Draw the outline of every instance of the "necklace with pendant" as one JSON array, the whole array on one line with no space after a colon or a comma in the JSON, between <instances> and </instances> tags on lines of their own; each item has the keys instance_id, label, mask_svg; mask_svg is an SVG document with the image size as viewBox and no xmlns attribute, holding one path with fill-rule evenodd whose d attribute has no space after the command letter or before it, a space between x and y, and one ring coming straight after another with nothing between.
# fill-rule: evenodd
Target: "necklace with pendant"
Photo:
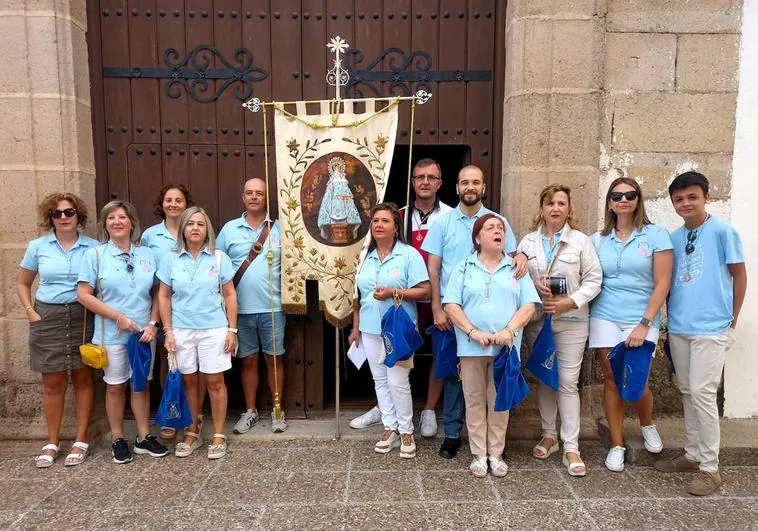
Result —
<instances>
[{"instance_id":1,"label":"necklace with pendant","mask_svg":"<svg viewBox=\"0 0 758 531\"><path fill-rule=\"evenodd\" d=\"M681 278L684 283L689 283L692 279L691 267L692 257L703 228L705 224L710 218L710 214L707 214L705 219L701 225L695 229L689 231L686 237L685 253L686 271Z\"/></svg>"},{"instance_id":2,"label":"necklace with pendant","mask_svg":"<svg viewBox=\"0 0 758 531\"><path fill-rule=\"evenodd\" d=\"M200 267L201 263L201 256L198 256L198 259L196 260L195 267L190 274L190 267L185 266L185 271L189 277L189 283L191 288L194 287L194 280L197 273Z\"/></svg>"}]
</instances>

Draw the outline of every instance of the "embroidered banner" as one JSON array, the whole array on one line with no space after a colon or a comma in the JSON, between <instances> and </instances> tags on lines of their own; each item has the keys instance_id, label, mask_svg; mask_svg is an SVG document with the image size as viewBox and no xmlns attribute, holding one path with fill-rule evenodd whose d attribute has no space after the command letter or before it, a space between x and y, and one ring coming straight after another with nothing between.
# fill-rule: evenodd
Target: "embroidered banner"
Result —
<instances>
[{"instance_id":1,"label":"embroidered banner","mask_svg":"<svg viewBox=\"0 0 758 531\"><path fill-rule=\"evenodd\" d=\"M306 314L305 280L319 281L319 304L329 322L336 326L343 326L352 321L352 307L356 269L362 247L370 228L369 212L372 207L383 200L393 155L397 128L397 100L370 100L365 100L365 112L356 113L351 102L341 102L343 109L333 102L322 103L319 115L308 115L303 101L296 104L293 114L284 105L275 104L275 136L282 248L282 306L286 313Z\"/></svg>"}]
</instances>

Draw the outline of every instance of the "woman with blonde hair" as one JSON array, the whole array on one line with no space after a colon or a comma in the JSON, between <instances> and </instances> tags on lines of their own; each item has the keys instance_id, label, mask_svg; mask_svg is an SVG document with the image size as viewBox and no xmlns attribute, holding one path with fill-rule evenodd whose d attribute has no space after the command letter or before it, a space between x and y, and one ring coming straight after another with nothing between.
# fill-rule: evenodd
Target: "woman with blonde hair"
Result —
<instances>
[{"instance_id":1,"label":"woman with blonde hair","mask_svg":"<svg viewBox=\"0 0 758 531\"><path fill-rule=\"evenodd\" d=\"M45 197L37 207L41 229L48 232L29 243L20 265L16 283L16 291L29 323L29 345L31 371L42 373L43 408L48 434L48 442L34 462L38 468L51 467L59 451L60 431L70 370L75 394L76 428L76 440L64 463L69 466L80 464L86 457L89 446L86 440L89 421L94 399L93 376L91 368L83 364L79 352L79 346L92 338L92 315L85 317L84 308L78 303L76 290L78 270L86 251L97 245L97 241L81 233L87 221L88 211L84 201L72 193L54 193ZM32 285L38 276L39 284L32 302Z\"/></svg>"},{"instance_id":2,"label":"woman with blonde hair","mask_svg":"<svg viewBox=\"0 0 758 531\"><path fill-rule=\"evenodd\" d=\"M184 431L184 440L175 446L176 457L187 457L202 445L201 423L199 418L198 379L204 378L210 398L214 429L213 438L208 448L208 459L218 459L227 454L227 439L224 432L227 404L227 392L223 373L231 367L231 357L237 348L237 301L233 281L234 272L230 258L215 247L215 236L211 222L204 209L194 206L185 210L180 219L177 250L165 256L159 267L158 277L161 283L159 292L160 312L166 337L166 347L169 353L175 353L194 423Z\"/></svg>"},{"instance_id":3,"label":"woman with blonde hair","mask_svg":"<svg viewBox=\"0 0 758 531\"><path fill-rule=\"evenodd\" d=\"M113 461L118 464L132 462L132 455L125 437L124 418L127 385L132 376L127 345L132 334L139 333L139 342L148 343L154 356L158 317L157 290L155 284L157 265L152 252L148 248L134 245L139 242L140 228L135 207L130 203L116 200L110 202L102 208L98 224L98 237L103 244L87 252L79 272L78 298L83 305L98 316L95 320L94 342L105 346L109 363L103 368L106 387L106 412L111 429ZM149 384L141 392L131 388L130 405L136 421L138 434L134 444L134 453L160 457L167 455L169 451L150 432L150 403Z\"/></svg>"},{"instance_id":4,"label":"woman with blonde hair","mask_svg":"<svg viewBox=\"0 0 758 531\"><path fill-rule=\"evenodd\" d=\"M611 447L604 464L611 471L623 471L625 451L623 436L624 404L614 379L608 355L612 348L623 341L629 347L640 347L645 340L656 343L659 336L659 311L666 299L670 288L673 264L673 246L668 231L652 223L646 215L641 187L634 179L622 177L611 182L605 201L605 221L603 229L593 237L603 271L603 286L591 309L589 348L595 349L603 370L604 382L603 403L611 436ZM653 396L647 385L641 399L633 404L639 418L645 448L652 453L660 453L664 446L652 419Z\"/></svg>"},{"instance_id":5,"label":"woman with blonde hair","mask_svg":"<svg viewBox=\"0 0 758 531\"><path fill-rule=\"evenodd\" d=\"M544 187L539 198L539 210L534 222L534 231L526 235L519 244L519 251L528 254L530 274L542 300L544 313L526 327L524 337L530 351L545 323L545 316L549 315L552 328L559 379L557 391L541 381L537 388L537 397L542 426L542 437L531 453L538 459L546 459L559 449L556 425L557 414L561 419L561 438L563 445L563 462L571 476L585 476L586 468L579 451L580 405L578 382L589 331L589 303L601 291L602 273L597 255L588 237L578 229L572 210L570 188L559 183Z\"/></svg>"}]
</instances>

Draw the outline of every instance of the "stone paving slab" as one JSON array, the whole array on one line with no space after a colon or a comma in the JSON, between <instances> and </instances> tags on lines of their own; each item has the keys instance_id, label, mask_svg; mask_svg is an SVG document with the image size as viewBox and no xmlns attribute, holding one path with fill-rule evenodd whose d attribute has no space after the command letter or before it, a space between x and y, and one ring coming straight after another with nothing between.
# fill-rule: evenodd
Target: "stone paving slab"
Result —
<instances>
[{"instance_id":1,"label":"stone paving slab","mask_svg":"<svg viewBox=\"0 0 758 531\"><path fill-rule=\"evenodd\" d=\"M628 465L624 473L610 473L601 465L605 450L597 444L587 443L582 448L589 472L586 478L569 478L557 454L544 462L529 457L530 446L511 442L505 452L510 471L506 478L474 478L467 469L471 457L466 446L453 461L437 457L438 440L419 440L417 459L399 459L398 454L376 455L370 442L361 440L326 441L234 442L226 458L210 462L202 450L187 459L138 457L127 466L112 463L107 444L100 444L82 466L65 468L60 457L50 469L35 469L31 460L40 447L38 442L0 444L0 529L187 529L189 521L197 529L392 529L591 529L595 530L700 529L758 530L758 466L722 467L726 484L713 496L699 500L685 493L688 474L660 474L650 467Z\"/></svg>"}]
</instances>

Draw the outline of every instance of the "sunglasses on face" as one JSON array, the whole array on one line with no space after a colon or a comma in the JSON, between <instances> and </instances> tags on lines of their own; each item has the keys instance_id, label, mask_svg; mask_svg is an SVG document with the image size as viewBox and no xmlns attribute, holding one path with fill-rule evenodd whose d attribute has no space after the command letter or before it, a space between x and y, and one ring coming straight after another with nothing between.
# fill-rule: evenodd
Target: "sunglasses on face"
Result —
<instances>
[{"instance_id":1,"label":"sunglasses on face","mask_svg":"<svg viewBox=\"0 0 758 531\"><path fill-rule=\"evenodd\" d=\"M64 217L73 217L77 215L78 211L74 208L67 208L62 210L58 209L54 209L50 211L51 217L57 219Z\"/></svg>"},{"instance_id":2,"label":"sunglasses on face","mask_svg":"<svg viewBox=\"0 0 758 531\"><path fill-rule=\"evenodd\" d=\"M693 231L689 231L687 237L687 243L685 246L685 252L688 256L693 253L695 249L695 243L697 239L697 230Z\"/></svg>"},{"instance_id":3,"label":"sunglasses on face","mask_svg":"<svg viewBox=\"0 0 758 531\"><path fill-rule=\"evenodd\" d=\"M615 202L619 202L625 197L628 201L632 201L638 198L639 195L637 191L631 190L633 191L621 192L611 192L610 197L611 201Z\"/></svg>"}]
</instances>

